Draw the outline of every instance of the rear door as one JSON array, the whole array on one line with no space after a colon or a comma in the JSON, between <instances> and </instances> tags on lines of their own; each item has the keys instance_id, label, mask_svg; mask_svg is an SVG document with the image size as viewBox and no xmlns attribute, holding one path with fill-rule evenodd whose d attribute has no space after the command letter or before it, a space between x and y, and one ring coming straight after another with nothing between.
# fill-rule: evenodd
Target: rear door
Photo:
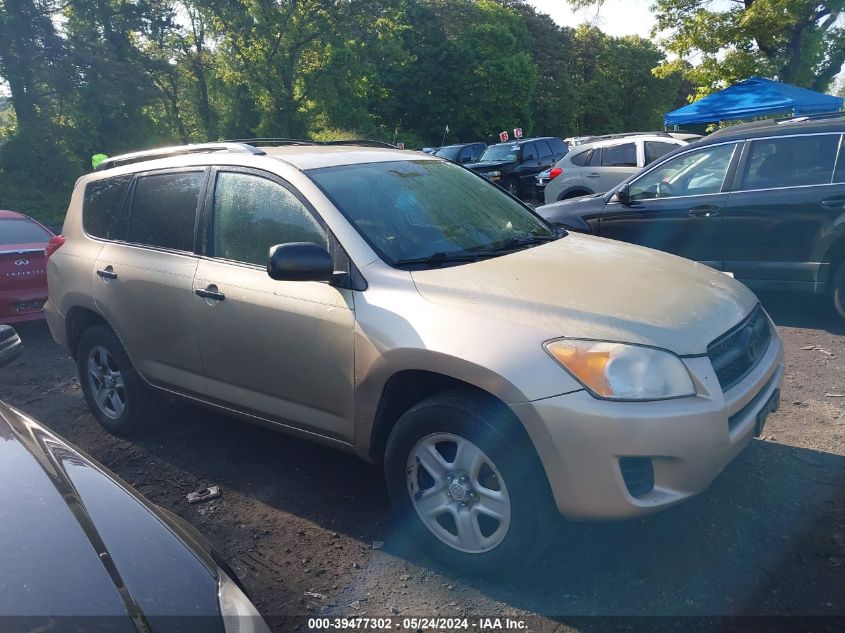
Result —
<instances>
[{"instance_id":1,"label":"rear door","mask_svg":"<svg viewBox=\"0 0 845 633\"><path fill-rule=\"evenodd\" d=\"M125 228L116 235L117 241L107 241L100 252L94 271L94 296L96 304L116 331L133 361L143 375L153 382L189 393L204 394L205 386L197 336L193 302L193 281L198 259L194 251L198 207L208 169L192 168L143 173L136 177L130 190Z\"/></svg>"},{"instance_id":2,"label":"rear door","mask_svg":"<svg viewBox=\"0 0 845 633\"><path fill-rule=\"evenodd\" d=\"M671 157L632 181L629 186L629 203L622 205L614 196L605 207L600 224L600 235L665 251L720 268L723 253L722 244L721 214L728 195L724 188L735 168L738 144L734 142L704 147Z\"/></svg>"},{"instance_id":3,"label":"rear door","mask_svg":"<svg viewBox=\"0 0 845 633\"><path fill-rule=\"evenodd\" d=\"M592 189L597 193L602 193L608 191L638 171L638 149L636 140L627 142L619 143L602 147L600 165L597 169L589 169L584 176L593 184Z\"/></svg>"},{"instance_id":4,"label":"rear door","mask_svg":"<svg viewBox=\"0 0 845 633\"><path fill-rule=\"evenodd\" d=\"M841 134L829 133L753 139L747 142L738 171L736 184L729 196L724 214L724 268L754 288L792 288L800 290L818 290L822 288L825 247L845 217L845 186L841 167L834 170L842 141Z\"/></svg>"},{"instance_id":5,"label":"rear door","mask_svg":"<svg viewBox=\"0 0 845 633\"><path fill-rule=\"evenodd\" d=\"M40 312L47 297L47 287L44 249L51 236L49 232L37 223L25 218L15 217L0 217L0 322L16 320L27 315Z\"/></svg>"}]
</instances>

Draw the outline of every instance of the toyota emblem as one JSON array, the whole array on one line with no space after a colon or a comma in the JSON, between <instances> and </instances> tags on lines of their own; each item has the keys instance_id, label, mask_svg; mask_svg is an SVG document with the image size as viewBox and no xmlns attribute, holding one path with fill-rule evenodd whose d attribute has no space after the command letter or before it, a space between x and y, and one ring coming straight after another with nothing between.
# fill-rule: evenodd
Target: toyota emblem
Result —
<instances>
[{"instance_id":1,"label":"toyota emblem","mask_svg":"<svg viewBox=\"0 0 845 633\"><path fill-rule=\"evenodd\" d=\"M14 262L16 266L26 266L30 264L29 260L25 259L19 259Z\"/></svg>"}]
</instances>

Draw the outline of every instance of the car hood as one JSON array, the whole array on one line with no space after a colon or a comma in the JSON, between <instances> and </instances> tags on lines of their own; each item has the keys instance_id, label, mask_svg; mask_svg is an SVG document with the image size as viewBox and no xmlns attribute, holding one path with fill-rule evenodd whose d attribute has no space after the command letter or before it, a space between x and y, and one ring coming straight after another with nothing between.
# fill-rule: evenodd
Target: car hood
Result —
<instances>
[{"instance_id":1,"label":"car hood","mask_svg":"<svg viewBox=\"0 0 845 633\"><path fill-rule=\"evenodd\" d=\"M708 344L743 319L757 303L756 297L744 286L727 276L703 265L661 252L608 239L571 233L557 241L511 254L466 265L412 272L419 294L429 301L538 329L547 337L572 337L636 343L667 349L681 355L705 354Z\"/></svg>"},{"instance_id":2,"label":"car hood","mask_svg":"<svg viewBox=\"0 0 845 633\"><path fill-rule=\"evenodd\" d=\"M211 631L222 633L217 602L217 577L202 554L190 547L153 511L153 506L128 489L104 469L27 416L0 402L0 564L0 616L16 616L34 622L85 617L93 630L99 625L111 630L132 632Z\"/></svg>"},{"instance_id":3,"label":"car hood","mask_svg":"<svg viewBox=\"0 0 845 633\"><path fill-rule=\"evenodd\" d=\"M505 161L485 161L487 162L469 163L464 166L475 171L486 171L491 170L505 166L516 164L511 162Z\"/></svg>"},{"instance_id":4,"label":"car hood","mask_svg":"<svg viewBox=\"0 0 845 633\"><path fill-rule=\"evenodd\" d=\"M583 217L585 215L594 215L600 213L603 209L606 203L604 198L604 194L599 193L584 196L537 207L534 211L549 222L561 222L565 224L568 219Z\"/></svg>"}]
</instances>

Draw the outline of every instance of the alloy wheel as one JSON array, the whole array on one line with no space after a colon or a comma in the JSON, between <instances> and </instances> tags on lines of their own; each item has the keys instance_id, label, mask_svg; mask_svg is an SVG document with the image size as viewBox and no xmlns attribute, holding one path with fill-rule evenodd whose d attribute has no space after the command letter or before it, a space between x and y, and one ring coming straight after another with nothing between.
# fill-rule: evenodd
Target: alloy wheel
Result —
<instances>
[{"instance_id":1,"label":"alloy wheel","mask_svg":"<svg viewBox=\"0 0 845 633\"><path fill-rule=\"evenodd\" d=\"M92 348L88 357L88 373L89 385L95 401L101 412L110 419L119 419L126 409L126 390L123 376L112 355L105 347L99 345Z\"/></svg>"},{"instance_id":2,"label":"alloy wheel","mask_svg":"<svg viewBox=\"0 0 845 633\"><path fill-rule=\"evenodd\" d=\"M476 554L492 550L506 538L511 519L511 500L503 478L493 461L477 445L463 437L449 433L435 433L422 438L415 444L409 455L406 468L408 491L415 510L426 527L441 541L459 551Z\"/></svg>"}]
</instances>

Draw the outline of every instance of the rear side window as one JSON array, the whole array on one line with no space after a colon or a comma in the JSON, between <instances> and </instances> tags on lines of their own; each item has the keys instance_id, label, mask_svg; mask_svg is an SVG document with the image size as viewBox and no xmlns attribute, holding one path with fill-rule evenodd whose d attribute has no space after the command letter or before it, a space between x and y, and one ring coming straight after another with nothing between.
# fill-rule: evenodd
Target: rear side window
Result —
<instances>
[{"instance_id":1,"label":"rear side window","mask_svg":"<svg viewBox=\"0 0 845 633\"><path fill-rule=\"evenodd\" d=\"M50 234L41 227L33 222L21 219L0 219L0 245L4 246L9 245L26 244L46 242L51 238Z\"/></svg>"},{"instance_id":2,"label":"rear side window","mask_svg":"<svg viewBox=\"0 0 845 633\"><path fill-rule=\"evenodd\" d=\"M568 149L566 145L562 139L558 138L550 138L549 143L555 155L559 156L563 156L567 153Z\"/></svg>"},{"instance_id":3,"label":"rear side window","mask_svg":"<svg viewBox=\"0 0 845 633\"><path fill-rule=\"evenodd\" d=\"M541 140L536 142L540 156L541 159L553 157L553 153L551 148L547 141Z\"/></svg>"},{"instance_id":4,"label":"rear side window","mask_svg":"<svg viewBox=\"0 0 845 633\"><path fill-rule=\"evenodd\" d=\"M839 183L845 182L845 140L841 140L840 143L839 153L835 169L834 178L834 182Z\"/></svg>"},{"instance_id":5,"label":"rear side window","mask_svg":"<svg viewBox=\"0 0 845 633\"><path fill-rule=\"evenodd\" d=\"M214 197L213 252L214 256L240 262L255 264L263 266L267 264L270 246L295 242L309 242L328 247L327 234L308 209L294 194L280 184L255 175L231 172L220 172L217 178Z\"/></svg>"},{"instance_id":6,"label":"rear side window","mask_svg":"<svg viewBox=\"0 0 845 633\"><path fill-rule=\"evenodd\" d=\"M132 179L132 175L125 175L89 182L85 188L83 206L83 227L86 233L92 236L104 239L123 239L125 231L125 224L121 213L123 198Z\"/></svg>"},{"instance_id":7,"label":"rear side window","mask_svg":"<svg viewBox=\"0 0 845 633\"><path fill-rule=\"evenodd\" d=\"M135 186L128 235L128 241L136 243L184 251L192 251L195 221L200 191L204 177L204 172L180 172L145 176L139 177Z\"/></svg>"},{"instance_id":8,"label":"rear side window","mask_svg":"<svg viewBox=\"0 0 845 633\"><path fill-rule=\"evenodd\" d=\"M809 135L801 136L764 139L749 142L748 158L739 189L743 190L826 184L832 181L834 165L840 139L840 135Z\"/></svg>"},{"instance_id":9,"label":"rear side window","mask_svg":"<svg viewBox=\"0 0 845 633\"><path fill-rule=\"evenodd\" d=\"M645 141L644 145L645 157L645 165L648 165L664 155L678 148L678 145L674 144L654 141Z\"/></svg>"},{"instance_id":10,"label":"rear side window","mask_svg":"<svg viewBox=\"0 0 845 633\"><path fill-rule=\"evenodd\" d=\"M621 167L637 167L637 155L635 143L626 143L621 145L606 146L602 148L602 166Z\"/></svg>"},{"instance_id":11,"label":"rear side window","mask_svg":"<svg viewBox=\"0 0 845 633\"><path fill-rule=\"evenodd\" d=\"M573 155L570 159L571 163L577 166L582 167L586 166L589 164L591 157L593 153L593 148Z\"/></svg>"}]
</instances>

